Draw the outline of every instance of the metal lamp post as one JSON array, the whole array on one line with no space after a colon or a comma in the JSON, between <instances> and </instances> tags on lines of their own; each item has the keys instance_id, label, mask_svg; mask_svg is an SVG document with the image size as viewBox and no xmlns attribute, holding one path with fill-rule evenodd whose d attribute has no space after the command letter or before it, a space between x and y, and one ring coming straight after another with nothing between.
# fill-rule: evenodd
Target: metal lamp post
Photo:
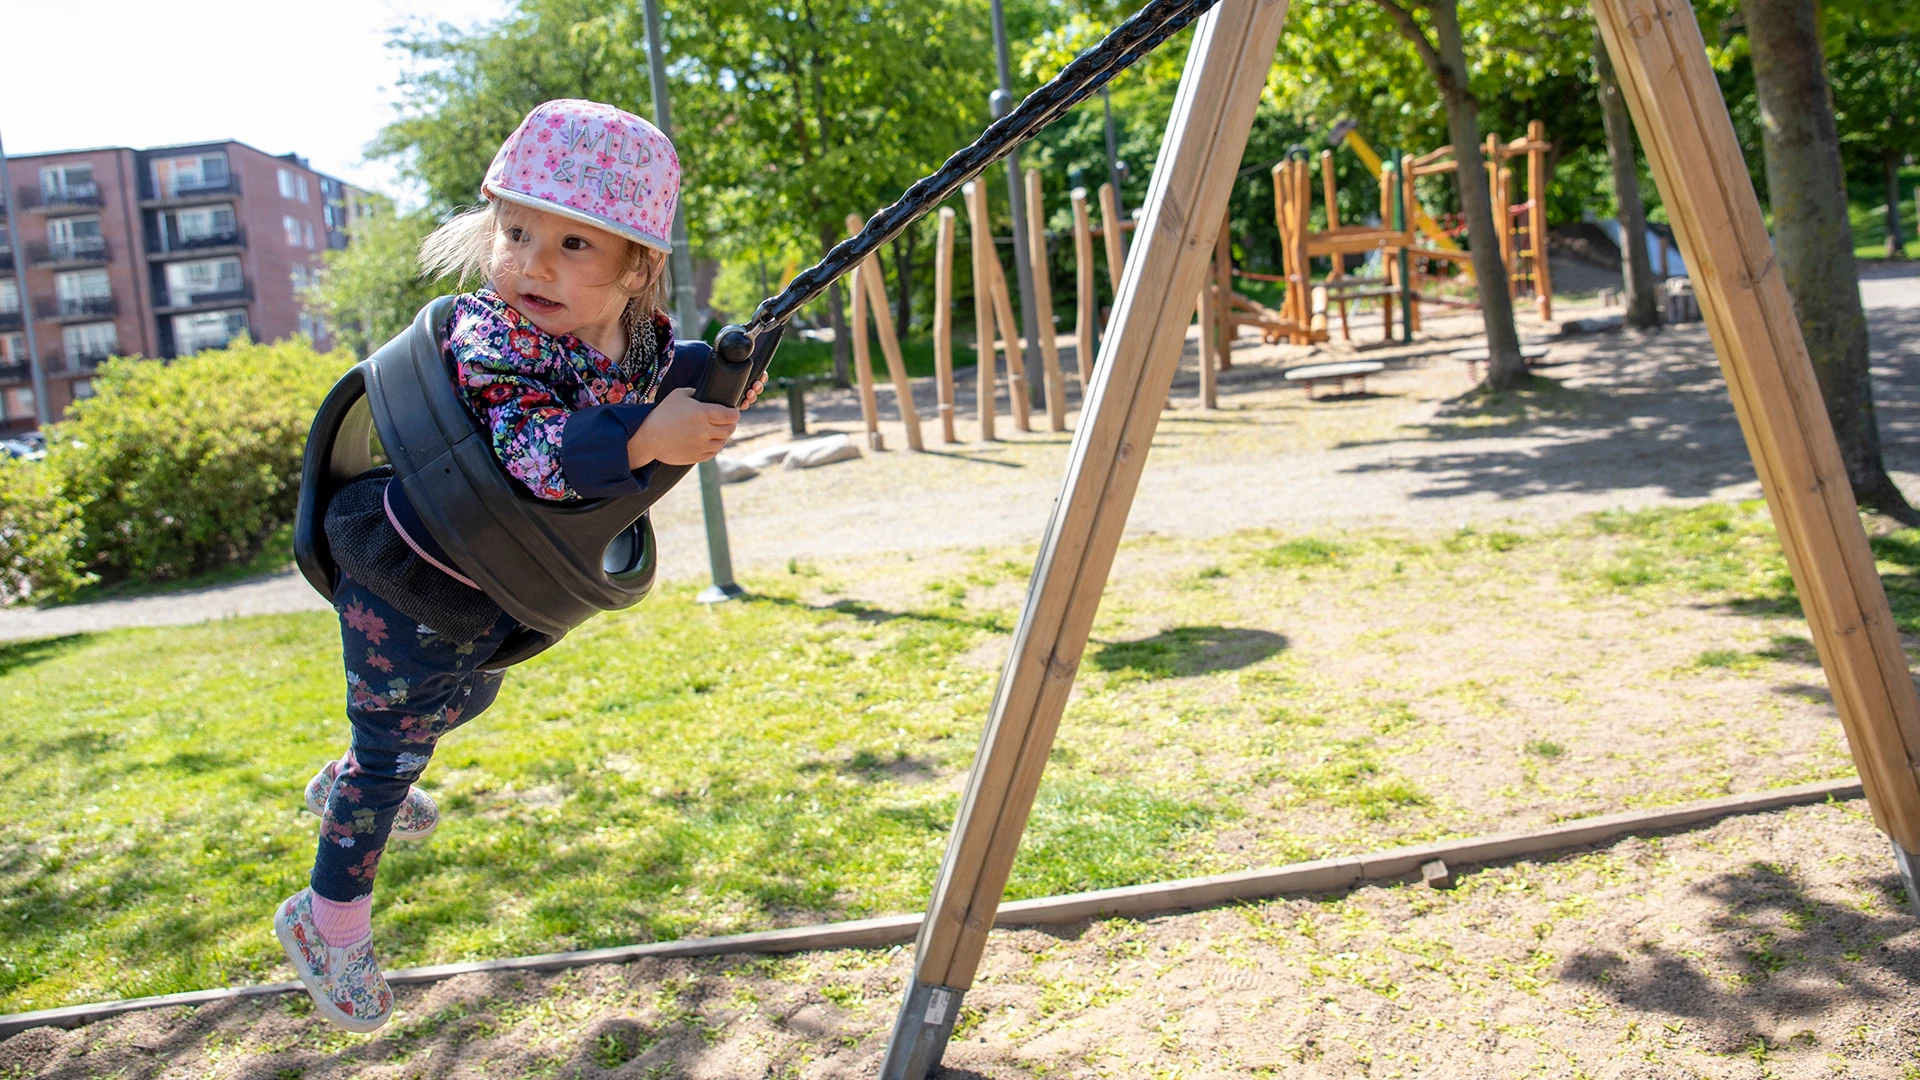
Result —
<instances>
[{"instance_id":1,"label":"metal lamp post","mask_svg":"<svg viewBox=\"0 0 1920 1080\"><path fill-rule=\"evenodd\" d=\"M1023 359L1030 402L1037 407L1043 404L1045 378L1037 334L1052 333L1052 327L1037 327L1034 320L1036 307L1033 271L1023 238L1026 234L1027 222L1023 182L1019 162L1019 151L1016 146L1006 157L1007 178L1015 242L1013 246L1017 282L1021 300L1020 318L1026 343ZM990 114L997 120L1013 109L1008 46L1002 0L990 0L999 88L990 97Z\"/></svg>"},{"instance_id":2,"label":"metal lamp post","mask_svg":"<svg viewBox=\"0 0 1920 1080\"><path fill-rule=\"evenodd\" d=\"M712 584L696 597L700 603L720 603L745 594L734 578L718 468L711 458L697 466L708 545ZM673 247L670 265L675 292L675 317L681 332L698 337L702 327L695 325L698 316L686 222L684 198L678 203L670 234ZM671 140L672 134L668 85L664 66L661 23L658 0L645 0L645 14L655 125Z\"/></svg>"}]
</instances>

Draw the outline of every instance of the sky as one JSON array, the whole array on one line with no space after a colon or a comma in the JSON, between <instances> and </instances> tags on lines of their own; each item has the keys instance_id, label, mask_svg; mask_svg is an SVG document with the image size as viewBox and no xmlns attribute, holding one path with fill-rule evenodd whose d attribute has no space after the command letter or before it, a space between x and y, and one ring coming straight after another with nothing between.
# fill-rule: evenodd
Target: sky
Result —
<instances>
[{"instance_id":1,"label":"sky","mask_svg":"<svg viewBox=\"0 0 1920 1080\"><path fill-rule=\"evenodd\" d=\"M321 172L416 203L420 193L406 189L391 163L366 161L363 148L394 115L396 81L406 62L404 54L386 47L394 28L407 24L472 24L506 15L510 0L330 0L324 3L286 3L273 0L41 0L33 3L0 3L0 36L10 44L0 56L0 138L8 155L105 145L144 146L236 139L273 154L297 152Z\"/></svg>"}]
</instances>

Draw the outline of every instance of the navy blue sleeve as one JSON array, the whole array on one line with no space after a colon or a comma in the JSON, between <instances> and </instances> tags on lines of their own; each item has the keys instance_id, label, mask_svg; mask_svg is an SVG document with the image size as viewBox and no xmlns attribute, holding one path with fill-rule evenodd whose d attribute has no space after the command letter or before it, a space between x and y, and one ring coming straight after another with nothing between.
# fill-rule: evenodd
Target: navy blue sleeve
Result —
<instances>
[{"instance_id":1,"label":"navy blue sleeve","mask_svg":"<svg viewBox=\"0 0 1920 1080\"><path fill-rule=\"evenodd\" d=\"M566 419L561 442L561 469L567 483L584 498L602 498L629 495L644 491L654 465L650 463L636 472L629 468L627 445L654 407L651 403L625 402L590 407L572 412ZM662 376L655 400L678 388L697 386L712 348L703 341L676 342L674 358Z\"/></svg>"}]
</instances>

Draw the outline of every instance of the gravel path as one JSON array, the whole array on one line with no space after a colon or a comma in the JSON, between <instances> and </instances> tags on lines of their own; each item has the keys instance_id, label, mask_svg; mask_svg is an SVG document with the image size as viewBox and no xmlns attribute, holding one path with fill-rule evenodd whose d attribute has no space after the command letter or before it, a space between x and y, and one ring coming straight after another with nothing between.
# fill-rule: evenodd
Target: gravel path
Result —
<instances>
[{"instance_id":1,"label":"gravel path","mask_svg":"<svg viewBox=\"0 0 1920 1080\"><path fill-rule=\"evenodd\" d=\"M1129 521L1130 534L1216 535L1246 528L1311 529L1557 520L1600 509L1754 497L1759 489L1702 323L1646 335L1619 333L1555 341L1545 373L1565 387L1518 410L1470 408L1456 400L1474 385L1465 365L1446 355L1472 340L1479 318L1468 314L1428 319L1424 341L1409 348L1379 348L1371 317L1355 319L1355 341L1311 349L1238 342L1216 413L1198 411L1191 345ZM999 401L1002 442L941 445L936 422L926 422L929 454L884 453L809 472L776 471L725 489L735 563L743 573L798 557L1034 543L1045 526L1066 460L1068 435L1046 433L1044 415L1036 412L1033 435L1013 432L1003 391ZM55 608L0 610L0 640L62 635L117 627L179 625L226 617L324 608L318 597L291 570L265 578L160 596ZM1861 284L1874 340L1876 389L1888 466L1907 490L1920 490L1920 267L1872 266ZM702 575L705 548L697 488L688 482L655 510L666 578ZM1294 363L1356 354L1387 361L1388 371L1370 379L1367 394L1307 403L1279 374ZM813 394L814 430L858 432L858 410L851 391ZM751 411L741 433L747 449L786 440L783 400ZM960 437L976 434L970 371L961 372ZM931 379L913 388L922 417L935 417ZM887 446L905 447L899 424L885 423ZM1550 329L1523 315L1522 335ZM1595 309L1567 306L1562 318L1592 315ZM881 414L896 411L883 387ZM1070 337L1061 362L1074 369Z\"/></svg>"}]
</instances>

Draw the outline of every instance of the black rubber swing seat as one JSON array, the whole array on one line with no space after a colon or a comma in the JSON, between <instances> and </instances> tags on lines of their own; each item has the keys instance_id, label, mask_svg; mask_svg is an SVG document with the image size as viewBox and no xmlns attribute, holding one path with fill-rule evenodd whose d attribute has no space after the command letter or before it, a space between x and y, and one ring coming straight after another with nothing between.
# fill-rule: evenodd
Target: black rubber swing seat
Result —
<instances>
[{"instance_id":1,"label":"black rubber swing seat","mask_svg":"<svg viewBox=\"0 0 1920 1080\"><path fill-rule=\"evenodd\" d=\"M306 447L294 536L295 560L307 580L330 602L338 574L323 528L327 503L343 486L373 467L375 434L406 497L457 568L521 624L486 666L501 669L538 654L597 612L626 608L645 598L655 580L656 548L647 509L686 474L687 466L656 466L645 491L634 495L564 503L536 498L499 465L488 432L463 402L443 346L454 298L441 296L420 311L411 326L345 374L327 395L317 414Z\"/></svg>"}]
</instances>

